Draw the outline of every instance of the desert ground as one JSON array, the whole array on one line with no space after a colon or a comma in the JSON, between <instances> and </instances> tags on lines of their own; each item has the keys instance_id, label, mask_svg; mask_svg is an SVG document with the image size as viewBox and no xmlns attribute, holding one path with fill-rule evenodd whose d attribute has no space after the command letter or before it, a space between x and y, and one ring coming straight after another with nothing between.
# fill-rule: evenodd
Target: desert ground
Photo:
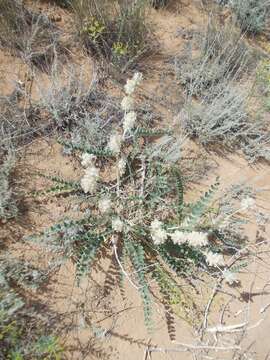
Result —
<instances>
[{"instance_id":1,"label":"desert ground","mask_svg":"<svg viewBox=\"0 0 270 360\"><path fill-rule=\"evenodd\" d=\"M259 31L244 27L236 6L225 1L173 0L158 2L125 0L97 2L93 0L67 1L0 0L0 114L1 118L0 167L0 359L82 359L157 360L162 359L267 360L270 355L268 332L270 328L270 241L270 166L269 98L270 90L269 4L265 2L265 27ZM124 42L125 25L119 28L114 24L120 15L129 25L128 36L144 30L139 43ZM86 245L90 231L103 238L94 251ZM181 187L171 190L174 171L181 175ZM137 7L141 7L135 21L124 17ZM163 179L169 175L168 182L156 191L155 179ZM104 11L111 11L108 22L97 17ZM123 171L115 167L115 159L125 160ZM191 234L204 239L202 244L192 243ZM125 108L122 101L127 98L133 103L133 108ZM171 261L179 258L182 265L176 270ZM113 44L107 40L114 31L118 36ZM75 5L80 3L86 5L81 14ZM177 211L173 200L177 197L181 203ZM164 254L169 242L171 253L167 258ZM209 254L220 256L210 261ZM136 119L130 126L131 113ZM81 221L93 217L94 222ZM140 255L145 261L142 269Z\"/></svg>"}]
</instances>

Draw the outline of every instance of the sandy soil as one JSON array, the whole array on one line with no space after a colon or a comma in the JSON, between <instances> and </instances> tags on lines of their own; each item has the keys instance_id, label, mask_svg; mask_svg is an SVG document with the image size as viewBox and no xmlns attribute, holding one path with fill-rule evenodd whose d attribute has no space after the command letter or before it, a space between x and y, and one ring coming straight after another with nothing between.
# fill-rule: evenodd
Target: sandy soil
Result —
<instances>
[{"instance_id":1,"label":"sandy soil","mask_svg":"<svg viewBox=\"0 0 270 360\"><path fill-rule=\"evenodd\" d=\"M136 290L126 283L124 299L118 290L114 289L109 297L104 297L102 289L110 258L103 258L100 264L101 271L94 272L77 287L75 281L75 273L73 263L67 262L54 277L45 293L38 294L39 300L61 316L63 323L61 337L67 349L67 359L117 359L121 360L154 359L175 359L188 360L195 359L194 354L200 355L200 349L193 348L199 335L193 328L203 321L204 313L215 285L208 279L192 288L189 283L184 283L186 296L178 310L180 315L185 308L188 321L176 317L176 342L192 346L181 347L170 341L162 306L156 299L155 306L155 327L153 333L149 334L144 325L141 301ZM250 323L242 347L248 349L249 355L245 359L260 360L267 359L270 351L270 346L266 335L270 326L269 251L269 246L266 242L270 234L270 225L258 226L255 215L251 213L245 231L249 238L248 248L254 249L254 256L247 266L239 272L239 286L228 286L216 295L209 307L209 327L220 325L224 326L221 334L207 334L208 340L223 336L228 348L237 339L241 337L243 328L225 328L232 325ZM184 0L180 5L157 11L152 10L149 17L160 44L159 52L146 60L145 65L147 70L141 92L150 97L153 92L162 91L160 84L160 71L168 72L168 84L170 79L169 67L166 62L169 56L177 54L187 40L190 31L198 30L207 23L201 7L201 2ZM33 199L25 197L25 210L19 222L12 222L2 227L1 234L10 246L10 250L20 256L46 263L50 256L33 245L22 245L19 241L22 237L44 229L59 220L65 215L78 216L80 211L75 199L62 197ZM256 201L256 210L270 215L270 167L262 163L252 167L238 154L232 154L226 158L211 154L211 159L216 165L208 175L200 180L200 191L207 187L218 174L221 181L220 198L230 185L240 183L251 186L258 190ZM17 176L25 180L27 191L44 188L46 180L30 175L36 171L40 171L77 180L82 174L78 163L69 157L63 155L61 146L53 140L44 138L36 140L23 151ZM15 81L28 81L29 69L21 60L1 50L0 57L1 95L9 95L13 90ZM90 84L94 73L94 62L75 52L73 65L79 73L84 75L86 84ZM38 73L31 91L34 101L41 100L44 91L51 88L53 82L46 74ZM232 359L233 352L213 351L209 349L206 359ZM160 103L159 109L168 115L168 121L172 121L173 115ZM60 25L65 26L65 13L58 9ZM70 73L70 67L63 67L63 84ZM199 192L195 187L187 197L197 197ZM156 348L149 356L146 352L146 348ZM181 96L175 92L173 96Z\"/></svg>"}]
</instances>

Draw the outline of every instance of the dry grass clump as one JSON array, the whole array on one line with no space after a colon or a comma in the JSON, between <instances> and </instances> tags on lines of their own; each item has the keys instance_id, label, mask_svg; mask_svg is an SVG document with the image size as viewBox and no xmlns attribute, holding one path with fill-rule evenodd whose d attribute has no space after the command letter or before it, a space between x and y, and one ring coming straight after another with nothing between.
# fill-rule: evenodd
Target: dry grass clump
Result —
<instances>
[{"instance_id":1,"label":"dry grass clump","mask_svg":"<svg viewBox=\"0 0 270 360\"><path fill-rule=\"evenodd\" d=\"M33 64L43 70L47 70L54 58L56 49L58 51L60 46L59 39L59 31L44 14L39 13L35 13L27 9L20 0L1 0L0 5L0 45L9 48L11 52L18 54L28 63Z\"/></svg>"},{"instance_id":2,"label":"dry grass clump","mask_svg":"<svg viewBox=\"0 0 270 360\"><path fill-rule=\"evenodd\" d=\"M149 48L149 29L146 23L146 12L148 1L144 0L135 1L131 0L115 0L113 1L105 0L101 2L93 0L72 0L72 6L75 13L78 33L85 47L89 52L107 60L123 70L130 66L142 56Z\"/></svg>"},{"instance_id":3,"label":"dry grass clump","mask_svg":"<svg viewBox=\"0 0 270 360\"><path fill-rule=\"evenodd\" d=\"M210 89L208 95L199 100L195 100L191 98L188 99L179 117L182 125L189 136L203 145L208 146L219 151L226 151L238 150L242 151L250 162L254 162L262 159L270 161L270 134L267 119L262 116L253 117L249 114L248 107L248 102L250 93L250 89L243 89L243 86L238 86L228 81L222 88L216 89L215 87Z\"/></svg>"},{"instance_id":4,"label":"dry grass clump","mask_svg":"<svg viewBox=\"0 0 270 360\"><path fill-rule=\"evenodd\" d=\"M210 19L205 33L195 36L193 40L188 44L184 54L176 58L175 65L176 74L180 82L185 88L189 95L206 95L209 88L217 86L227 80L236 80L242 77L248 70L251 63L251 53L244 41L240 32L232 28L231 24L220 26L215 19Z\"/></svg>"},{"instance_id":5,"label":"dry grass clump","mask_svg":"<svg viewBox=\"0 0 270 360\"><path fill-rule=\"evenodd\" d=\"M270 160L270 137L267 122L263 117L254 118L249 113L250 86L244 81L248 81L251 73L251 64L256 64L256 57L252 54L239 31L231 29L230 25L220 26L211 18L207 30L201 39L201 43L197 43L197 39L191 43L185 55L176 59L175 67L178 78L186 93L186 100L184 108L179 117L182 125L190 137L195 139L204 145L209 145L213 148L217 148L217 144L223 145L223 150L242 150L251 162L261 159Z\"/></svg>"},{"instance_id":6,"label":"dry grass clump","mask_svg":"<svg viewBox=\"0 0 270 360\"><path fill-rule=\"evenodd\" d=\"M0 96L0 151L5 151L10 148L16 148L24 144L33 138L37 134L43 133L44 129L50 126L46 121L41 120L40 110L29 102L29 98L23 83L17 82L15 89L9 96Z\"/></svg>"}]
</instances>

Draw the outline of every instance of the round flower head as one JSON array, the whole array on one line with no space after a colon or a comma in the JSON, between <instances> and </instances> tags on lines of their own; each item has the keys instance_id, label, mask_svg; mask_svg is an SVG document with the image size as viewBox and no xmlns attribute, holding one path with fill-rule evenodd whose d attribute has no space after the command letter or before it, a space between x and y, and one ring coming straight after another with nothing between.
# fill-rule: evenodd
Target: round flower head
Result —
<instances>
[{"instance_id":1,"label":"round flower head","mask_svg":"<svg viewBox=\"0 0 270 360\"><path fill-rule=\"evenodd\" d=\"M127 96L126 96L122 99L121 106L122 110L126 112L133 110L134 106L134 102L132 98L133 97Z\"/></svg>"},{"instance_id":2,"label":"round flower head","mask_svg":"<svg viewBox=\"0 0 270 360\"><path fill-rule=\"evenodd\" d=\"M112 203L110 198L106 197L105 197L101 199L100 198L98 205L99 210L102 214L106 213L111 209Z\"/></svg>"},{"instance_id":3,"label":"round flower head","mask_svg":"<svg viewBox=\"0 0 270 360\"><path fill-rule=\"evenodd\" d=\"M117 134L112 134L108 143L108 148L112 153L116 154L116 155L120 153L121 147L121 143L122 137L120 135L116 133Z\"/></svg>"},{"instance_id":4,"label":"round flower head","mask_svg":"<svg viewBox=\"0 0 270 360\"><path fill-rule=\"evenodd\" d=\"M132 111L126 114L125 113L123 125L124 135L126 132L130 132L134 126L137 118L137 114L133 111Z\"/></svg>"},{"instance_id":5,"label":"round flower head","mask_svg":"<svg viewBox=\"0 0 270 360\"><path fill-rule=\"evenodd\" d=\"M124 224L120 218L118 216L116 219L115 217L112 221L112 229L117 232L122 232L123 230Z\"/></svg>"}]
</instances>

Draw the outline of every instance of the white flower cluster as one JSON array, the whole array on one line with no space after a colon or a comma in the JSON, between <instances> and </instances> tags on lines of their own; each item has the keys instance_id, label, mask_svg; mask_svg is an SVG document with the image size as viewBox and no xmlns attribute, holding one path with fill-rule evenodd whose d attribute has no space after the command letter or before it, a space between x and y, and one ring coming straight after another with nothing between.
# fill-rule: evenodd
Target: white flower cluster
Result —
<instances>
[{"instance_id":1,"label":"white flower cluster","mask_svg":"<svg viewBox=\"0 0 270 360\"><path fill-rule=\"evenodd\" d=\"M99 200L98 206L99 210L101 213L102 214L106 213L111 209L112 205L111 199L107 197L104 197Z\"/></svg>"},{"instance_id":2,"label":"white flower cluster","mask_svg":"<svg viewBox=\"0 0 270 360\"><path fill-rule=\"evenodd\" d=\"M84 192L87 193L93 193L96 191L97 183L99 176L99 169L95 166L94 162L96 158L93 154L84 153L81 157L82 161L81 162L82 166L85 167L85 173L81 180L81 186Z\"/></svg>"},{"instance_id":3,"label":"white flower cluster","mask_svg":"<svg viewBox=\"0 0 270 360\"><path fill-rule=\"evenodd\" d=\"M93 165L91 165L91 166L85 169L85 173L81 180L81 186L84 192L87 193L93 193L96 191L98 178L99 178L99 169Z\"/></svg>"},{"instance_id":4,"label":"white flower cluster","mask_svg":"<svg viewBox=\"0 0 270 360\"><path fill-rule=\"evenodd\" d=\"M92 154L84 153L81 156L81 165L86 168L94 164L95 159L96 161L96 156Z\"/></svg>"},{"instance_id":5,"label":"white flower cluster","mask_svg":"<svg viewBox=\"0 0 270 360\"><path fill-rule=\"evenodd\" d=\"M207 262L209 266L217 267L218 266L224 266L225 264L224 259L222 254L214 253L210 251L209 251L205 254L206 256L206 262Z\"/></svg>"},{"instance_id":6,"label":"white flower cluster","mask_svg":"<svg viewBox=\"0 0 270 360\"><path fill-rule=\"evenodd\" d=\"M250 197L246 197L248 198L244 198L241 202L241 210L246 210L254 208L254 207L256 203L254 199Z\"/></svg>"},{"instance_id":7,"label":"white flower cluster","mask_svg":"<svg viewBox=\"0 0 270 360\"><path fill-rule=\"evenodd\" d=\"M142 80L142 74L137 72L138 73L135 73L132 79L128 79L124 88L127 95L132 95L135 90L136 86L140 85L139 84Z\"/></svg>"},{"instance_id":8,"label":"white flower cluster","mask_svg":"<svg viewBox=\"0 0 270 360\"><path fill-rule=\"evenodd\" d=\"M126 112L128 112L132 110L133 110L134 106L134 101L132 97L130 96L126 96L122 99L121 106L122 110Z\"/></svg>"},{"instance_id":9,"label":"white flower cluster","mask_svg":"<svg viewBox=\"0 0 270 360\"><path fill-rule=\"evenodd\" d=\"M177 229L174 233L170 234L172 240L174 244L178 244L178 245L182 244L186 242L190 245L194 247L199 247L206 246L208 243L208 237L207 233L192 231L194 232L182 232L178 230Z\"/></svg>"},{"instance_id":10,"label":"white flower cluster","mask_svg":"<svg viewBox=\"0 0 270 360\"><path fill-rule=\"evenodd\" d=\"M118 172L120 177L123 176L126 170L126 159L123 157L122 156L118 162Z\"/></svg>"},{"instance_id":11,"label":"white flower cluster","mask_svg":"<svg viewBox=\"0 0 270 360\"><path fill-rule=\"evenodd\" d=\"M142 74L140 73L135 73L132 79L128 79L124 88L125 90L126 95L123 99L121 103L121 106L125 113L124 118L123 125L124 135L129 132L134 128L137 117L137 115L135 111L133 111L134 107L134 101L131 95L134 93L136 87L142 80Z\"/></svg>"},{"instance_id":12,"label":"white flower cluster","mask_svg":"<svg viewBox=\"0 0 270 360\"><path fill-rule=\"evenodd\" d=\"M109 142L107 146L110 151L114 154L118 155L119 154L121 150L121 146L122 138L120 134L116 133L111 135Z\"/></svg>"},{"instance_id":13,"label":"white flower cluster","mask_svg":"<svg viewBox=\"0 0 270 360\"><path fill-rule=\"evenodd\" d=\"M227 269L225 269L222 273L223 276L225 281L226 282L230 285L232 285L239 282L239 281L236 276L236 274L231 271Z\"/></svg>"},{"instance_id":14,"label":"white flower cluster","mask_svg":"<svg viewBox=\"0 0 270 360\"><path fill-rule=\"evenodd\" d=\"M125 134L133 129L137 118L137 116L136 112L132 111L127 113L126 113L124 117L123 127L124 133Z\"/></svg>"},{"instance_id":15,"label":"white flower cluster","mask_svg":"<svg viewBox=\"0 0 270 360\"><path fill-rule=\"evenodd\" d=\"M151 236L155 245L159 245L164 243L165 242L167 238L167 234L166 232L162 227L163 223L156 219L155 220L151 222L151 227L150 225L151 231Z\"/></svg>"},{"instance_id":16,"label":"white flower cluster","mask_svg":"<svg viewBox=\"0 0 270 360\"><path fill-rule=\"evenodd\" d=\"M112 219L112 229L117 232L122 232L123 230L124 224L122 220L118 217L115 217L117 218Z\"/></svg>"}]
</instances>

